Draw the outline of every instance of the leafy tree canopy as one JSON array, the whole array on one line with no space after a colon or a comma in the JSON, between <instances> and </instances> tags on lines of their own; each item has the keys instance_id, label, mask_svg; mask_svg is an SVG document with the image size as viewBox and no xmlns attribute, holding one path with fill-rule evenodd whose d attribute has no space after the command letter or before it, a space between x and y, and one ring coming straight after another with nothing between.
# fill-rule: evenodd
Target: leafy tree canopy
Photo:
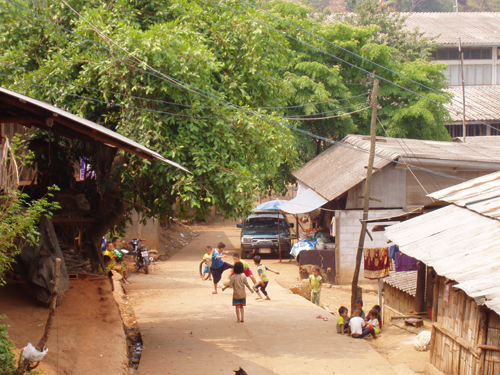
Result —
<instances>
[{"instance_id":1,"label":"leafy tree canopy","mask_svg":"<svg viewBox=\"0 0 500 375\"><path fill-rule=\"evenodd\" d=\"M0 78L2 86L46 101L115 130L153 149L193 171L192 176L159 162L152 163L111 149L73 142L67 144L44 132L36 132L35 139L69 150L58 157L69 162L87 157L97 173L97 180L86 180L83 191L95 209L117 214L92 230L95 241L122 217L123 205L102 193L103 189L128 200L152 208L150 215L170 215L175 202L183 215L203 217L212 205L217 205L222 212L232 215L251 209L256 191L269 189L280 190L290 178L290 171L322 149L322 144L282 126L285 120L302 129L337 140L348 133L369 131L369 110L347 115L364 108L374 78L352 66L357 66L439 103L444 101L442 96L400 77L399 73L439 91L446 86L441 66L427 62L428 45L400 40L405 37L383 9L361 21L328 19L326 14L313 15L310 8L301 4L281 1L253 2L286 21L281 21L234 0L219 2L172 0L168 2L115 0L110 2L69 0L68 4L80 13L80 17L61 1L49 0L42 3L20 3L27 11L12 5L0 5ZM381 118L389 135L419 138L448 139L444 124L446 112L437 104L383 81L380 88ZM263 117L235 110L211 99L211 95L267 115ZM178 85L165 74L204 91L202 95ZM296 29L292 24L319 35L333 45ZM46 185L55 179L55 170L45 173ZM43 155L37 154L32 163L43 165ZM374 61L378 66L357 57L350 52ZM158 70L147 75L148 64ZM273 31L251 19L273 26ZM419 47L418 55L411 49Z\"/></svg>"}]
</instances>

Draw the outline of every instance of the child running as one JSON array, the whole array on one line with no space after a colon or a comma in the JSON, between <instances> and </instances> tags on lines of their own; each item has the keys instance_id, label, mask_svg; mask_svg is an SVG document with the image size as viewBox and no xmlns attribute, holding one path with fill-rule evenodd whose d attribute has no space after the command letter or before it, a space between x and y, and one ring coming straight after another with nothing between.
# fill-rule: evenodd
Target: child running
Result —
<instances>
[{"instance_id":1,"label":"child running","mask_svg":"<svg viewBox=\"0 0 500 375\"><path fill-rule=\"evenodd\" d=\"M213 249L211 257L211 265L210 269L213 277L214 289L213 294L217 294L217 286L221 278L224 271L233 267L232 265L227 263L222 260L226 256L222 253L226 245L220 241L216 249Z\"/></svg>"},{"instance_id":2,"label":"child running","mask_svg":"<svg viewBox=\"0 0 500 375\"><path fill-rule=\"evenodd\" d=\"M257 283L255 278L250 268L250 265L245 261L243 259L242 261L239 253L234 253L233 256L233 265L237 263L237 262L241 262L243 264L244 268L244 272L245 276L250 277L254 285ZM234 270L233 272L230 276L230 277L234 274Z\"/></svg>"},{"instance_id":3,"label":"child running","mask_svg":"<svg viewBox=\"0 0 500 375\"><path fill-rule=\"evenodd\" d=\"M311 302L319 306L320 306L320 301L322 282L323 284L322 278L319 274L319 267L315 265L312 269L312 274L309 276L309 280L311 288Z\"/></svg>"},{"instance_id":4,"label":"child running","mask_svg":"<svg viewBox=\"0 0 500 375\"><path fill-rule=\"evenodd\" d=\"M267 286L269 282L269 279L267 275L267 271L270 271L279 275L280 273L269 268L261 264L261 257L257 255L254 258L254 263L257 267L258 273L260 278L260 282L255 284L253 288L258 296L256 300L262 299L263 298L259 291L259 288L264 295L266 300L271 300L266 290Z\"/></svg>"},{"instance_id":5,"label":"child running","mask_svg":"<svg viewBox=\"0 0 500 375\"><path fill-rule=\"evenodd\" d=\"M206 248L206 252L203 257L203 260L207 260L211 265L212 250L212 248L211 246L207 246ZM212 277L210 272L209 271L209 266L207 265L204 266L203 275L203 279L205 280L207 279L206 275L208 274L208 280L212 280Z\"/></svg>"},{"instance_id":6,"label":"child running","mask_svg":"<svg viewBox=\"0 0 500 375\"><path fill-rule=\"evenodd\" d=\"M244 306L246 306L246 296L245 285L252 293L254 292L249 285L246 277L244 273L244 265L240 262L236 262L233 269L234 273L230 279L229 285L221 289L223 291L229 287L233 287L233 306L235 306L237 319L237 323L244 323Z\"/></svg>"}]
</instances>

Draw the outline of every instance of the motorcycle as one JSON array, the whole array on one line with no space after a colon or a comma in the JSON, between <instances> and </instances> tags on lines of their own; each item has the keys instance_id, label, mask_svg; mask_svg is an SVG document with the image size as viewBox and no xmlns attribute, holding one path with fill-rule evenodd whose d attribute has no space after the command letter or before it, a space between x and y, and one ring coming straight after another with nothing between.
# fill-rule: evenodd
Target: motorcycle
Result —
<instances>
[{"instance_id":1,"label":"motorcycle","mask_svg":"<svg viewBox=\"0 0 500 375\"><path fill-rule=\"evenodd\" d=\"M129 241L128 244L131 244L133 248L133 256L137 270L143 268L146 275L149 273L149 257L147 249L145 245L139 245L140 242L144 242L147 240L142 239L138 239L134 238Z\"/></svg>"}]
</instances>

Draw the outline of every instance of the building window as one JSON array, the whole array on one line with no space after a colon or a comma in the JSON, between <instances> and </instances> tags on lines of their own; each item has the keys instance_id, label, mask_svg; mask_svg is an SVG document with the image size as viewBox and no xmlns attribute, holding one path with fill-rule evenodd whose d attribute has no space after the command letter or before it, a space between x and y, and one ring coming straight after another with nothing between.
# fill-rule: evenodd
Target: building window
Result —
<instances>
[{"instance_id":1,"label":"building window","mask_svg":"<svg viewBox=\"0 0 500 375\"><path fill-rule=\"evenodd\" d=\"M475 47L471 48L461 48L464 55L464 60L478 60L485 59L483 60L492 59L493 54L491 47ZM439 48L431 54L434 60L459 60L460 58L459 53L458 48ZM499 58L500 56L500 49L499 51Z\"/></svg>"},{"instance_id":2,"label":"building window","mask_svg":"<svg viewBox=\"0 0 500 375\"><path fill-rule=\"evenodd\" d=\"M464 66L465 84L468 85L492 85L492 65L488 64L468 64ZM447 78L452 86L461 85L461 69L460 65L449 65L443 73ZM500 66L497 66L497 72L500 73ZM497 73L497 81L500 80Z\"/></svg>"}]
</instances>

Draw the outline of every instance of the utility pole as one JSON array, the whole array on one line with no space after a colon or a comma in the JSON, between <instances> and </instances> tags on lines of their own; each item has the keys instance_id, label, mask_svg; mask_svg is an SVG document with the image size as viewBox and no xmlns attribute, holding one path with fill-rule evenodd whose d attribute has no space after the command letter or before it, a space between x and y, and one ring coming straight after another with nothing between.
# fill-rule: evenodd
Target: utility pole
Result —
<instances>
[{"instance_id":1,"label":"utility pole","mask_svg":"<svg viewBox=\"0 0 500 375\"><path fill-rule=\"evenodd\" d=\"M463 142L466 143L466 106L465 87L464 64L464 54L463 54L461 41L459 21L459 17L458 0L455 0L455 4L454 6L456 11L457 21L458 42L459 54L461 66L461 82L462 86L463 108L462 118L463 124Z\"/></svg>"},{"instance_id":2,"label":"utility pole","mask_svg":"<svg viewBox=\"0 0 500 375\"><path fill-rule=\"evenodd\" d=\"M354 310L355 302L357 296L357 292L359 277L360 266L363 255L365 235L367 228L366 220L368 219L370 191L372 172L375 154L376 128L377 112L378 100L377 102L378 95L379 81L375 78L372 95L372 113L370 134L371 136L370 152L367 170L367 174L365 184L363 218L356 258L356 264L352 281L351 300L351 312Z\"/></svg>"}]
</instances>

